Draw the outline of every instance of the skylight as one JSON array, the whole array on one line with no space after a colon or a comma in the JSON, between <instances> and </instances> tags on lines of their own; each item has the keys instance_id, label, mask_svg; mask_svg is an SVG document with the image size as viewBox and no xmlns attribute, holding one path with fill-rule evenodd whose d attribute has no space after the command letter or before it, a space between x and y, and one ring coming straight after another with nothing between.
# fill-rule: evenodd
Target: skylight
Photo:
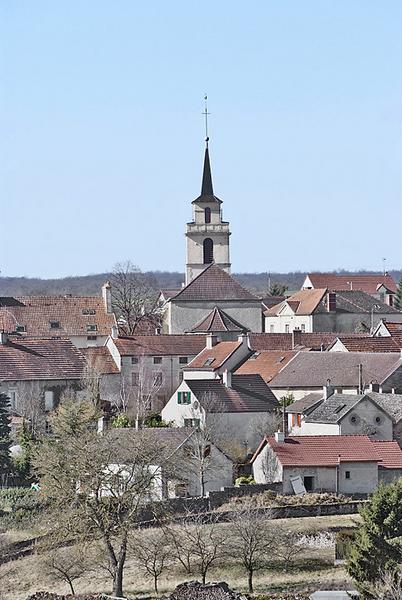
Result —
<instances>
[{"instance_id":1,"label":"skylight","mask_svg":"<svg viewBox=\"0 0 402 600\"><path fill-rule=\"evenodd\" d=\"M204 366L208 366L212 365L212 364L215 360L215 358L211 357L209 358L207 358L203 365Z\"/></svg>"}]
</instances>

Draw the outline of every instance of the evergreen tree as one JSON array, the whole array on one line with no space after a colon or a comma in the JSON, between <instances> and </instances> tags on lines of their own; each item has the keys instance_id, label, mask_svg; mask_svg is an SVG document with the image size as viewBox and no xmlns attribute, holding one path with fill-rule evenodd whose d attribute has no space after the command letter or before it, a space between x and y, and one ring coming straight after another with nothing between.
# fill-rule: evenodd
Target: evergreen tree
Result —
<instances>
[{"instance_id":1,"label":"evergreen tree","mask_svg":"<svg viewBox=\"0 0 402 600\"><path fill-rule=\"evenodd\" d=\"M402 561L402 547L401 543L402 531L402 478L392 484L386 485L382 483L360 512L362 523L357 531L355 540L351 547L347 565L348 572L355 579L358 588L366 599L375 597L373 591L376 583L387 573L395 573Z\"/></svg>"},{"instance_id":2,"label":"evergreen tree","mask_svg":"<svg viewBox=\"0 0 402 600\"><path fill-rule=\"evenodd\" d=\"M398 310L402 310L402 279L401 279L398 285L398 286L394 301L394 305Z\"/></svg>"},{"instance_id":3,"label":"evergreen tree","mask_svg":"<svg viewBox=\"0 0 402 600\"><path fill-rule=\"evenodd\" d=\"M280 283L278 282L273 282L270 287L267 293L271 296L283 296L288 289L288 286Z\"/></svg>"},{"instance_id":4,"label":"evergreen tree","mask_svg":"<svg viewBox=\"0 0 402 600\"><path fill-rule=\"evenodd\" d=\"M10 455L11 440L10 435L11 430L10 423L10 405L8 396L0 392L0 477L7 475L10 471L11 460Z\"/></svg>"}]
</instances>

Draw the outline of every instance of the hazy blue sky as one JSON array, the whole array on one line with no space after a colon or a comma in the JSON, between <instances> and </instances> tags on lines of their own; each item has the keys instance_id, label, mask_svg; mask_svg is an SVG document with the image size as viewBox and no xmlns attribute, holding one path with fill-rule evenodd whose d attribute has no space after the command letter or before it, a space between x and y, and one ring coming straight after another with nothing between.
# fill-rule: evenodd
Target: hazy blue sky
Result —
<instances>
[{"instance_id":1,"label":"hazy blue sky","mask_svg":"<svg viewBox=\"0 0 402 600\"><path fill-rule=\"evenodd\" d=\"M3 275L59 276L107 271L117 260L130 259L144 269L183 270L185 259L184 223L191 219L191 202L199 193L203 152L203 94L209 94L211 155L215 192L223 201L224 216L232 223L231 252L233 271L269 271L351 268L380 269L385 256L389 267L401 267L402 133L402 1L365 0L158 1L112 0L0 0L0 225L0 266Z\"/></svg>"}]
</instances>

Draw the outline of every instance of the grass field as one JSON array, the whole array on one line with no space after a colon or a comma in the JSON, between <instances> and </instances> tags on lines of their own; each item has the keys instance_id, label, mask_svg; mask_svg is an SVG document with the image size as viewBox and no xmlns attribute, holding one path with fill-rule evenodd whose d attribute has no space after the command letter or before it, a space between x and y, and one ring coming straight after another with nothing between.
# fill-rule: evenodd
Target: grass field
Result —
<instances>
[{"instance_id":1,"label":"grass field","mask_svg":"<svg viewBox=\"0 0 402 600\"><path fill-rule=\"evenodd\" d=\"M287 574L283 569L283 565L273 562L255 575L255 594L284 591L312 591L318 589L350 589L352 584L342 566L334 566L334 548L329 548L303 550ZM42 558L37 555L32 555L4 565L0 566L0 600L24 600L35 591L44 590L65 594L70 593L67 584L57 581L46 575L42 567ZM349 527L355 525L360 518L356 515L342 515L344 516L317 517L277 520L277 524L285 524L287 528L301 533L327 531L340 527ZM154 595L152 581L139 568L133 560L128 559L125 574L125 592L129 598L141 595ZM211 569L207 576L209 581L226 581L234 590L246 592L246 576L240 563L226 562ZM104 570L98 567L76 581L76 593L102 592L110 593L111 585L110 578ZM199 579L198 573L189 576L175 563L160 579L160 593L171 592L179 583L193 579ZM23 532L8 532L12 539L23 539Z\"/></svg>"}]
</instances>

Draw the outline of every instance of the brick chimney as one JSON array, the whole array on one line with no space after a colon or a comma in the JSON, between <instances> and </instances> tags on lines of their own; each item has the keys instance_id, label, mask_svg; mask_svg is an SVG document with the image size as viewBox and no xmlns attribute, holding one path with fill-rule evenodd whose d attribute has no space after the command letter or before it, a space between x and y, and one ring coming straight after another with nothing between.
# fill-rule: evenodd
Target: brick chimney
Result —
<instances>
[{"instance_id":1,"label":"brick chimney","mask_svg":"<svg viewBox=\"0 0 402 600\"><path fill-rule=\"evenodd\" d=\"M327 301L327 311L330 312L335 312L336 310L336 293L332 292L328 292L327 295L326 299Z\"/></svg>"},{"instance_id":2,"label":"brick chimney","mask_svg":"<svg viewBox=\"0 0 402 600\"><path fill-rule=\"evenodd\" d=\"M111 289L111 285L109 281L108 281L103 284L102 289L102 296L106 312L109 314L113 313L112 312L112 308Z\"/></svg>"},{"instance_id":3,"label":"brick chimney","mask_svg":"<svg viewBox=\"0 0 402 600\"><path fill-rule=\"evenodd\" d=\"M302 331L298 328L297 328L292 331L292 349L294 350L296 346L300 346L301 344L301 337Z\"/></svg>"}]
</instances>

